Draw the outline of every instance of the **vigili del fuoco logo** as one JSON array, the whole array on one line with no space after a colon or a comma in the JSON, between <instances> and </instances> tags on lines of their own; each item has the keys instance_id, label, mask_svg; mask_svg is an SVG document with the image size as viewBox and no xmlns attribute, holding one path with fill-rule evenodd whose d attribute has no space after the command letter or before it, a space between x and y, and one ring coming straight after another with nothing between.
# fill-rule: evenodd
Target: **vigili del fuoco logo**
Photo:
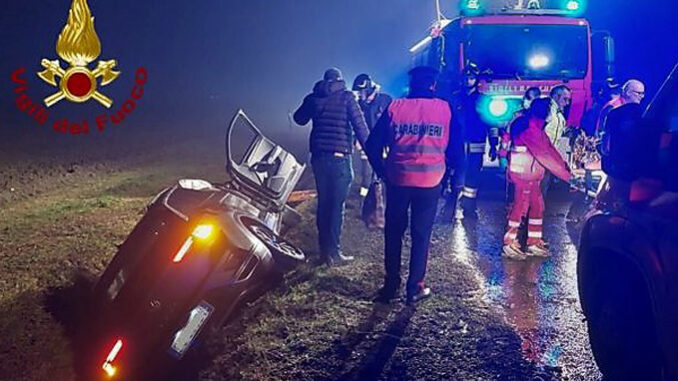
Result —
<instances>
[{"instance_id":1,"label":"vigili del fuoco logo","mask_svg":"<svg viewBox=\"0 0 678 381\"><path fill-rule=\"evenodd\" d=\"M86 0L73 0L68 16L67 22L57 39L56 53L68 65L64 67L59 59L51 60L43 57L41 64L44 70L37 72L37 76L49 85L56 88L56 92L44 99L42 103L34 101L28 94L28 81L25 77L27 69L23 66L12 73L11 79L16 85L14 92L17 96L14 103L18 109L29 116L40 125L49 124L49 109L64 100L76 103L95 101L109 110L115 102L100 89L118 79L122 72L116 70L118 63L115 59L99 60L94 69L90 70L89 65L101 55L102 45L94 25L94 20ZM114 113L103 113L95 117L94 124L87 120L74 122L67 119L60 119L52 121L52 127L55 131L75 135L88 134L91 128L102 132L110 121L114 126L122 123L136 108L137 102L142 98L148 74L144 67L139 67L135 74L135 82L128 99Z\"/></svg>"}]
</instances>

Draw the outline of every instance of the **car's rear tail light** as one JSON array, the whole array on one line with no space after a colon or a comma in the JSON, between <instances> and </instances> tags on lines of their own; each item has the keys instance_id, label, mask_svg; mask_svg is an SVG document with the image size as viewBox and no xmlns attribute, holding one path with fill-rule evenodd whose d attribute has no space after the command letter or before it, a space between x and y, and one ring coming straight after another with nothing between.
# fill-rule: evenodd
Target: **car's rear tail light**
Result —
<instances>
[{"instance_id":1,"label":"car's rear tail light","mask_svg":"<svg viewBox=\"0 0 678 381\"><path fill-rule=\"evenodd\" d=\"M202 224L197 226L194 230L192 234L193 237L200 240L206 240L210 238L215 227L211 224Z\"/></svg>"},{"instance_id":2,"label":"car's rear tail light","mask_svg":"<svg viewBox=\"0 0 678 381\"><path fill-rule=\"evenodd\" d=\"M186 240L182 246L173 258L173 263L180 263L192 246L195 240L203 242L208 243L213 234L214 230L214 225L209 223L198 225L193 231L191 235Z\"/></svg>"},{"instance_id":3,"label":"car's rear tail light","mask_svg":"<svg viewBox=\"0 0 678 381\"><path fill-rule=\"evenodd\" d=\"M107 357L105 362L103 363L102 368L108 377L111 378L115 376L117 369L113 364L113 363L123 347L123 343L121 339L118 339L109 353Z\"/></svg>"}]
</instances>

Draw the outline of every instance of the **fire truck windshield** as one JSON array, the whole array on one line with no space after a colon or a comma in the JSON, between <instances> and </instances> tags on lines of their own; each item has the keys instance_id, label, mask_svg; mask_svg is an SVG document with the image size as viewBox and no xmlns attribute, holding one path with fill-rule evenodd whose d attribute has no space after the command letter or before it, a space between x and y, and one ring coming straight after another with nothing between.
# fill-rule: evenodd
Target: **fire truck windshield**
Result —
<instances>
[{"instance_id":1,"label":"fire truck windshield","mask_svg":"<svg viewBox=\"0 0 678 381\"><path fill-rule=\"evenodd\" d=\"M586 26L570 25L552 25L530 24L526 25L494 24L465 25L464 61L475 63L492 78L515 79L573 79L582 78L586 75L589 51L588 46L588 32Z\"/></svg>"}]
</instances>

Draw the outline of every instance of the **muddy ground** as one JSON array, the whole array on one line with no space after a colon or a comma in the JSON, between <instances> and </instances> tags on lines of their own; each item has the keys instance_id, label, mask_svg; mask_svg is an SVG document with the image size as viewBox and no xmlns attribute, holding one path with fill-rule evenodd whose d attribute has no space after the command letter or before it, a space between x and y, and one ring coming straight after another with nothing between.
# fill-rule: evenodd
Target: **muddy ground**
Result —
<instances>
[{"instance_id":1,"label":"muddy ground","mask_svg":"<svg viewBox=\"0 0 678 381\"><path fill-rule=\"evenodd\" d=\"M462 237L464 231L476 231L477 226L436 226L428 278L436 293L435 298L415 310L399 304L389 307L372 304L371 299L382 278L382 233L366 230L358 218L358 199L352 198L348 204L343 250L359 259L349 266L331 269L313 264L317 256L312 201L299 206L305 221L291 232L291 239L307 252L311 262L291 274L286 281L252 305L247 306L205 348L200 361L178 379L221 380L305 380L322 379L363 380L380 379L515 380L594 380L599 377L588 348L571 348L557 364L530 359L529 351L544 353L548 348L524 348L525 338L535 328L517 326L510 315L511 305L492 297L492 288L479 279L476 260L470 255L477 243ZM116 243L120 243L138 220L140 210L157 191L181 176L223 181L221 147L204 141L179 143L166 143L160 151L139 150L139 145L125 143L124 158L113 154L121 148L109 143L105 149L74 150L64 158L64 152L48 152L36 157L7 149L0 157L0 309L0 380L74 380L72 337L78 328L77 320L87 288L113 256ZM558 305L576 312L580 309L575 297L564 297ZM582 321L572 326L575 336L585 334ZM496 255L499 249L500 229L490 229L489 236L497 235Z\"/></svg>"}]
</instances>

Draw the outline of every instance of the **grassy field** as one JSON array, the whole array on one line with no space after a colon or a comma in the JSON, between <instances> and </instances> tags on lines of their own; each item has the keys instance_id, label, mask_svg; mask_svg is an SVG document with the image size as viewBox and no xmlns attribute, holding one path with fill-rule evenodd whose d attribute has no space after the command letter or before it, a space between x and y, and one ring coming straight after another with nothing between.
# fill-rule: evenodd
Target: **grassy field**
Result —
<instances>
[{"instance_id":1,"label":"grassy field","mask_svg":"<svg viewBox=\"0 0 678 381\"><path fill-rule=\"evenodd\" d=\"M67 294L79 280L92 280L101 272L115 252L115 244L121 243L139 218L142 209L151 197L164 187L179 178L195 176L223 180L220 159L212 164L209 157L188 156L187 160L163 162L157 159L162 155L145 155L141 157L135 156L125 160L51 161L45 157L32 161L16 160L0 169L6 182L0 189L0 312L0 380L73 380L71 353L68 330L77 329L67 323L77 314L78 299L83 295Z\"/></svg>"},{"instance_id":2,"label":"grassy field","mask_svg":"<svg viewBox=\"0 0 678 381\"><path fill-rule=\"evenodd\" d=\"M244 309L205 346L204 354L180 380L361 380L386 379L515 380L537 379L550 380L590 380L595 371L558 369L565 375L549 373L521 356L521 340L497 309L488 302L481 284L467 261L472 242L459 241L459 235L473 237L473 227L435 227L428 277L436 292L435 298L415 311L402 305L382 306L373 304L370 299L382 281L383 241L381 232L366 230L358 217L359 199L349 199L343 241L346 252L359 258L349 266L334 269L312 264L317 258L313 200L298 206L304 221L290 232L290 240L303 249L312 262L299 267L280 285ZM222 159L218 149L204 151L199 143L186 142L154 152L112 160L103 156L98 159L64 163L40 159L48 168L29 161L0 166L0 172L20 174L0 188L0 380L74 380L72 337L78 328L77 317L87 290L115 253L115 244L121 243L139 218L141 210L156 193L179 178L202 178L213 181L223 181ZM482 238L501 243L501 228ZM32 166L36 173L24 169Z\"/></svg>"}]
</instances>

